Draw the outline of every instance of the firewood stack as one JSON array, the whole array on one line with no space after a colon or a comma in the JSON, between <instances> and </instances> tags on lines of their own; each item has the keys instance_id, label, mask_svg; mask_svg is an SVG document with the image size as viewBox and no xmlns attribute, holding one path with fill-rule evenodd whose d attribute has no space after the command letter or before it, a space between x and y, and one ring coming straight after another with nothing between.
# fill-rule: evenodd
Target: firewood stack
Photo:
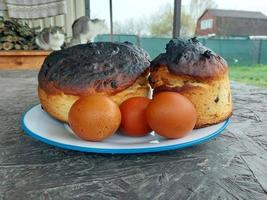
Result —
<instances>
[{"instance_id":1,"label":"firewood stack","mask_svg":"<svg viewBox=\"0 0 267 200\"><path fill-rule=\"evenodd\" d=\"M34 50L39 49L35 42L35 38L37 34L36 30L40 28L30 28L28 24L23 25L16 20L5 20L2 18L0 18L0 50Z\"/></svg>"}]
</instances>

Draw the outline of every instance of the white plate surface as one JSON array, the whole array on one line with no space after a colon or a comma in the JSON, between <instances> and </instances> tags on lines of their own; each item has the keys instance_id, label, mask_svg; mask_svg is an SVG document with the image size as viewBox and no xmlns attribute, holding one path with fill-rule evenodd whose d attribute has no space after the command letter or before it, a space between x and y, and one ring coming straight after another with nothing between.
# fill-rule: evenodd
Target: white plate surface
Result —
<instances>
[{"instance_id":1,"label":"white plate surface","mask_svg":"<svg viewBox=\"0 0 267 200\"><path fill-rule=\"evenodd\" d=\"M82 140L73 133L67 124L62 123L54 119L41 109L40 104L31 108L23 115L22 122L22 127L25 132L32 137L38 140L46 143L52 145L63 148L68 149L86 152L121 154L126 153L142 153L163 151L167 150L180 149L202 143L213 138L223 131L229 123L229 119L219 124L200 129L194 130L184 137L179 139L167 139L160 136L153 132L151 132L148 136L142 137L128 137L118 132L111 137L101 142L91 142Z\"/></svg>"}]
</instances>

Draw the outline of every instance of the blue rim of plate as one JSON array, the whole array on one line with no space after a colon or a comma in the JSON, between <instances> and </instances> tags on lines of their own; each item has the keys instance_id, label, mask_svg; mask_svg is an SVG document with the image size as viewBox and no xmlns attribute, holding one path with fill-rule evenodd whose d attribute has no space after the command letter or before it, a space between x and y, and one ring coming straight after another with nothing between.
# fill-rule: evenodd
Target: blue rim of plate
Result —
<instances>
[{"instance_id":1,"label":"blue rim of plate","mask_svg":"<svg viewBox=\"0 0 267 200\"><path fill-rule=\"evenodd\" d=\"M27 113L37 105L30 107L24 114L23 114L21 122L21 126L23 131L33 138L37 140L47 144L65 149L91 153L120 154L129 154L148 153L159 152L164 151L182 149L192 146L204 143L214 138L222 132L228 126L230 122L230 118L229 118L223 122L225 123L219 129L207 136L198 139L193 141L187 142L181 144L177 144L165 146L158 147L140 148L129 149L129 148L120 149L98 148L92 148L80 146L66 144L47 139L31 131L25 124L24 120Z\"/></svg>"}]
</instances>

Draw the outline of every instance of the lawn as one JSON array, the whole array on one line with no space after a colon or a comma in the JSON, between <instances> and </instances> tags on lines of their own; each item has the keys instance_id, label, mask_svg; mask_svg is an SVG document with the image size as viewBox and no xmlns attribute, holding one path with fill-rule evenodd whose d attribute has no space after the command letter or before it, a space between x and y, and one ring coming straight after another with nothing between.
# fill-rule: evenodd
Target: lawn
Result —
<instances>
[{"instance_id":1,"label":"lawn","mask_svg":"<svg viewBox=\"0 0 267 200\"><path fill-rule=\"evenodd\" d=\"M267 65L257 65L255 66L231 66L230 69L230 79L236 81L245 83L262 87L267 88Z\"/></svg>"}]
</instances>

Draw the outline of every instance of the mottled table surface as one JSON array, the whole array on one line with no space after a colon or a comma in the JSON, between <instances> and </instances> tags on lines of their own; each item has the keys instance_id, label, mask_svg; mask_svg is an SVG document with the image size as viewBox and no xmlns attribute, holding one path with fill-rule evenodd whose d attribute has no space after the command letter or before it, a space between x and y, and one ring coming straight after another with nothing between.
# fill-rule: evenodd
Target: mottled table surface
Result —
<instances>
[{"instance_id":1,"label":"mottled table surface","mask_svg":"<svg viewBox=\"0 0 267 200\"><path fill-rule=\"evenodd\" d=\"M131 199L135 200L140 199L199 199L203 200L210 199L267 199L267 90L232 82L232 88L234 103L234 114L230 126L218 137L204 144L182 150L169 151L158 153L130 155L107 155L84 153L61 149L37 141L23 133L20 127L20 120L23 112L33 105L39 103L36 91L37 79L37 71L0 71L0 199L14 200L19 199L98 199Z\"/></svg>"}]
</instances>

